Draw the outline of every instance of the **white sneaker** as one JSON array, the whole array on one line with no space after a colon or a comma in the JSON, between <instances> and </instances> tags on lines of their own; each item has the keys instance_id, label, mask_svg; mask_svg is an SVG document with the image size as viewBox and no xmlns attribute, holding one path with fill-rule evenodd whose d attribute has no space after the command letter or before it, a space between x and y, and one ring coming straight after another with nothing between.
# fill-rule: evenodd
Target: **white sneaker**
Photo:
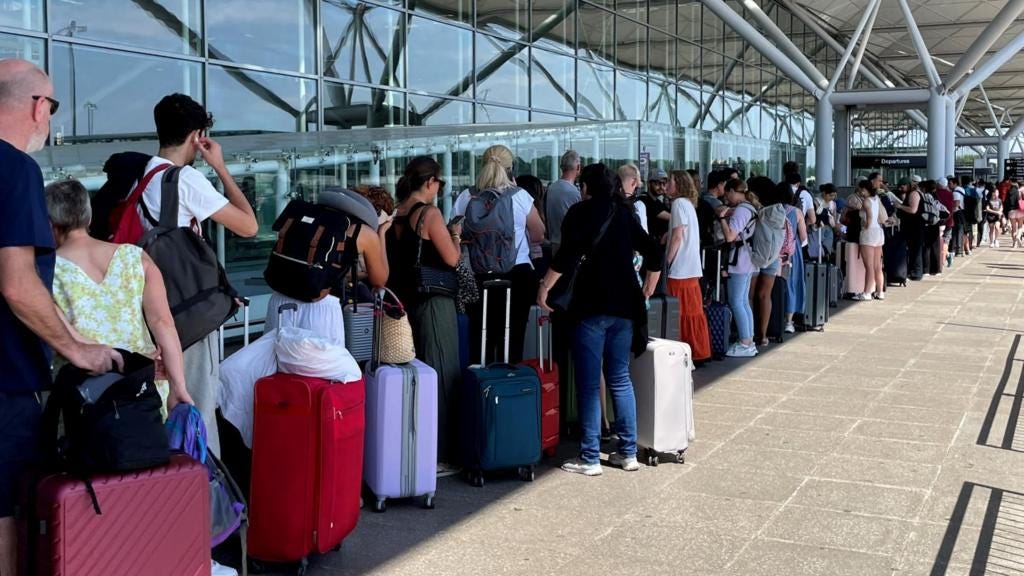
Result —
<instances>
[{"instance_id":1,"label":"white sneaker","mask_svg":"<svg viewBox=\"0 0 1024 576\"><path fill-rule=\"evenodd\" d=\"M636 457L634 456L623 456L617 452L610 455L608 461L610 465L618 467L625 471L637 471L640 467Z\"/></svg>"},{"instance_id":2,"label":"white sneaker","mask_svg":"<svg viewBox=\"0 0 1024 576\"><path fill-rule=\"evenodd\" d=\"M238 576L238 572L233 568L220 564L214 560L211 560L211 576Z\"/></svg>"},{"instance_id":3,"label":"white sneaker","mask_svg":"<svg viewBox=\"0 0 1024 576\"><path fill-rule=\"evenodd\" d=\"M603 471L600 463L587 463L578 458L574 458L564 462L561 467L562 470L573 473L580 474L587 476L598 476L602 475Z\"/></svg>"},{"instance_id":4,"label":"white sneaker","mask_svg":"<svg viewBox=\"0 0 1024 576\"><path fill-rule=\"evenodd\" d=\"M790 322L787 322L784 328L784 332L790 334L792 334L796 332L794 323L792 321L788 321Z\"/></svg>"},{"instance_id":5,"label":"white sneaker","mask_svg":"<svg viewBox=\"0 0 1024 576\"><path fill-rule=\"evenodd\" d=\"M996 241L995 239L994 247L996 248L1000 248L1000 243L998 239Z\"/></svg>"},{"instance_id":6,"label":"white sneaker","mask_svg":"<svg viewBox=\"0 0 1024 576\"><path fill-rule=\"evenodd\" d=\"M877 292L873 294L873 298L877 300L885 300L886 298L885 292Z\"/></svg>"},{"instance_id":7,"label":"white sneaker","mask_svg":"<svg viewBox=\"0 0 1024 576\"><path fill-rule=\"evenodd\" d=\"M748 358L756 356L758 352L755 345L746 346L738 343L725 355L736 358Z\"/></svg>"},{"instance_id":8,"label":"white sneaker","mask_svg":"<svg viewBox=\"0 0 1024 576\"><path fill-rule=\"evenodd\" d=\"M858 293L852 297L852 300L857 301L865 301L870 299L870 297L863 293Z\"/></svg>"}]
</instances>

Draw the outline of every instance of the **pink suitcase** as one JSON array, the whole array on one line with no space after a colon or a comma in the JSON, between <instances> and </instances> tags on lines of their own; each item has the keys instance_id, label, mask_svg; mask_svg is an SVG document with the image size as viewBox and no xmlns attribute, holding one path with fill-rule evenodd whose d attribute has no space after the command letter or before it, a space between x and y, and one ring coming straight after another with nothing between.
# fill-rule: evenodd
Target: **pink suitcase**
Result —
<instances>
[{"instance_id":1,"label":"pink suitcase","mask_svg":"<svg viewBox=\"0 0 1024 576\"><path fill-rule=\"evenodd\" d=\"M96 514L84 482L66 475L45 476L38 485L33 520L22 530L35 529L26 537L35 543L34 568L25 575L50 576L102 576L125 575L168 576L208 576L211 570L209 488L206 467L186 455L173 455L168 466L122 474L95 476L90 478L102 514Z\"/></svg>"},{"instance_id":2,"label":"pink suitcase","mask_svg":"<svg viewBox=\"0 0 1024 576\"><path fill-rule=\"evenodd\" d=\"M844 248L842 252L845 267L844 284L843 291L844 295L857 294L863 292L865 283L865 268L859 252L859 245L855 243L843 242Z\"/></svg>"}]
</instances>

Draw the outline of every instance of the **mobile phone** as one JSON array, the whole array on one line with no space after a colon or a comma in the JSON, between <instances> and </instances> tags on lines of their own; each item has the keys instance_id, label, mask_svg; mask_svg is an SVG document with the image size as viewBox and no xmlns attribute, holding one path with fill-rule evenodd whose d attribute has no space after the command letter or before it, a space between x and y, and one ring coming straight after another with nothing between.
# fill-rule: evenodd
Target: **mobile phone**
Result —
<instances>
[{"instance_id":1,"label":"mobile phone","mask_svg":"<svg viewBox=\"0 0 1024 576\"><path fill-rule=\"evenodd\" d=\"M456 226L462 223L466 216L462 215L458 215L454 217L453 217L449 223L449 226Z\"/></svg>"}]
</instances>

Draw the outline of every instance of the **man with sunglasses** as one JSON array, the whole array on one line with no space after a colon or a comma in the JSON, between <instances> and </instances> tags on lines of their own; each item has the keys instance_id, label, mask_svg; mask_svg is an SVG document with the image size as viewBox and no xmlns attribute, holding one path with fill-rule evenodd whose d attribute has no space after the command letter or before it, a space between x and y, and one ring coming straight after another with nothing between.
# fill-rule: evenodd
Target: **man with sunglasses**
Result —
<instances>
[{"instance_id":1,"label":"man with sunglasses","mask_svg":"<svg viewBox=\"0 0 1024 576\"><path fill-rule=\"evenodd\" d=\"M55 263L55 248L45 203L42 174L38 165L28 154L43 149L48 136L51 117L60 104L53 97L53 86L44 72L26 60L0 60L0 575L14 574L16 565L14 511L17 483L27 466L36 460L41 409L38 393L50 386L51 348L78 367L97 373L107 373L121 358L109 347L79 343L63 323L50 293Z\"/></svg>"},{"instance_id":2,"label":"man with sunglasses","mask_svg":"<svg viewBox=\"0 0 1024 576\"><path fill-rule=\"evenodd\" d=\"M253 208L226 167L220 145L205 134L213 126L213 119L203 106L187 95L173 94L163 98L153 109L160 149L145 167L144 175L164 165L183 167L178 176L178 226L190 228L202 236L202 223L209 218L237 235L248 238L256 235L258 227ZM215 413L220 384L217 359L219 355L217 332L213 331L204 339L183 350L186 386L202 416L208 432L208 447L213 454L220 455L218 434ZM150 220L160 221L162 179L154 177L143 192L140 210L142 224L147 229L152 227ZM224 188L223 196L202 173L191 166L199 156L213 169Z\"/></svg>"}]
</instances>

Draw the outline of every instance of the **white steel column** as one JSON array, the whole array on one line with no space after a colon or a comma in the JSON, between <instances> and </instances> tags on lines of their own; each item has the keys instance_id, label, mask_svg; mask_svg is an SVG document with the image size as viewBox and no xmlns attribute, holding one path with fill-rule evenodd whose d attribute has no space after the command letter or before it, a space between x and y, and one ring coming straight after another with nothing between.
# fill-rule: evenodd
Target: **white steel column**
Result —
<instances>
[{"instance_id":1,"label":"white steel column","mask_svg":"<svg viewBox=\"0 0 1024 576\"><path fill-rule=\"evenodd\" d=\"M900 7L903 13L911 38L919 57L920 61L929 81L929 85L933 88L941 86L942 82L940 77L929 53L928 48L919 30L911 10L906 0L899 0Z\"/></svg>"},{"instance_id":2,"label":"white steel column","mask_svg":"<svg viewBox=\"0 0 1024 576\"><path fill-rule=\"evenodd\" d=\"M746 9L748 15L752 17L790 60L802 70L811 81L821 90L828 85L828 80L810 60L775 23L760 7L758 2L754 0L743 0L743 4ZM740 35L746 37L743 31L734 28ZM748 38L749 43L756 44ZM814 93L813 89L808 91Z\"/></svg>"},{"instance_id":3,"label":"white steel column","mask_svg":"<svg viewBox=\"0 0 1024 576\"><path fill-rule=\"evenodd\" d=\"M843 107L835 110L834 121L835 128L834 133L834 156L833 183L839 186L846 186L851 184L851 152L850 127L850 114L848 108ZM822 180L819 185L826 182Z\"/></svg>"},{"instance_id":4,"label":"white steel column","mask_svg":"<svg viewBox=\"0 0 1024 576\"><path fill-rule=\"evenodd\" d=\"M441 162L446 188L445 190L440 191L439 196L442 198L441 203L441 208L445 222L449 221L451 217L452 207L453 202L452 193L454 189L453 176L453 155L450 145L443 153Z\"/></svg>"},{"instance_id":5,"label":"white steel column","mask_svg":"<svg viewBox=\"0 0 1024 576\"><path fill-rule=\"evenodd\" d=\"M850 90L854 88L863 57L869 42L871 33L880 8L881 1L875 3L869 20L858 49L848 77L847 89Z\"/></svg>"},{"instance_id":6,"label":"white steel column","mask_svg":"<svg viewBox=\"0 0 1024 576\"><path fill-rule=\"evenodd\" d=\"M956 131L956 108L955 103L952 98L947 97L943 97L945 104L945 119L944 126L946 135L945 152L945 171L946 175L951 175L955 174L955 161L956 147L955 143Z\"/></svg>"},{"instance_id":7,"label":"white steel column","mask_svg":"<svg viewBox=\"0 0 1024 576\"><path fill-rule=\"evenodd\" d=\"M815 153L816 165L815 169L816 179L819 186L824 183L833 181L833 145L832 141L833 123L833 107L827 96L817 100L815 111Z\"/></svg>"},{"instance_id":8,"label":"white steel column","mask_svg":"<svg viewBox=\"0 0 1024 576\"><path fill-rule=\"evenodd\" d=\"M997 163L996 176L997 180L1002 180L1005 162L1008 156L1008 140L1004 138L1000 138L997 145Z\"/></svg>"},{"instance_id":9,"label":"white steel column","mask_svg":"<svg viewBox=\"0 0 1024 576\"><path fill-rule=\"evenodd\" d=\"M942 95L934 92L928 103L927 175L934 180L942 177L945 167L945 146L946 142L945 121L946 117L945 100Z\"/></svg>"}]
</instances>

